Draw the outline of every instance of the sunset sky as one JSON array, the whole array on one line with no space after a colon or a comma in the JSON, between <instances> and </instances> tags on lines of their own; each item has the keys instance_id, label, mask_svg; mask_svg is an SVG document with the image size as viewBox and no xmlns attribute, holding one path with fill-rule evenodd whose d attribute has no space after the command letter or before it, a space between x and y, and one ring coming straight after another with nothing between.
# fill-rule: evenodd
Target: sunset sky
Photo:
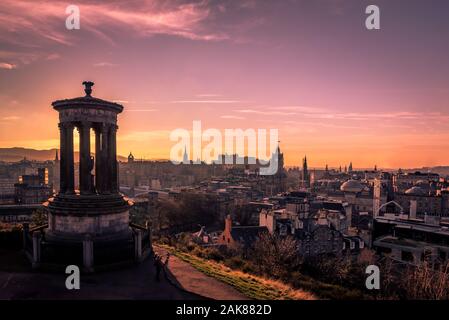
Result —
<instances>
[{"instance_id":1,"label":"sunset sky","mask_svg":"<svg viewBox=\"0 0 449 320\"><path fill-rule=\"evenodd\" d=\"M299 165L305 153L312 167L345 165L352 161L355 168L379 166L385 168L449 165L449 1L349 0L217 1L45 1L1 0L0 7L0 147L25 147L47 149L59 147L57 112L50 107L53 100L83 96L82 80L94 80L93 95L103 99L118 101L126 108L119 118L118 153L126 156L131 150L136 158L168 158L172 143L168 138L171 131L177 128L191 129L193 120L201 120L204 129L211 128L278 128L287 165ZM370 4L379 5L381 12L381 30L370 31L365 28L365 7ZM70 4L77 4L81 11L81 30L65 29L66 7Z\"/></svg>"}]
</instances>

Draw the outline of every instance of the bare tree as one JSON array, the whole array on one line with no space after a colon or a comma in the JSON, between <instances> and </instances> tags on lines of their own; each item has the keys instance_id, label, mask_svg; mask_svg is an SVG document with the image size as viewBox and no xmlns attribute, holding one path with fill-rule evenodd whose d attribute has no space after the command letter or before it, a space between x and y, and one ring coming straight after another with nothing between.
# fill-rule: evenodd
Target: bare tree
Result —
<instances>
[{"instance_id":1,"label":"bare tree","mask_svg":"<svg viewBox=\"0 0 449 320\"><path fill-rule=\"evenodd\" d=\"M423 263L415 267L414 266L408 267L402 279L401 284L405 294L405 298L410 299L429 299L434 300L449 299L449 262L447 262L438 268L437 269L433 269L430 263L425 260Z\"/></svg>"},{"instance_id":2,"label":"bare tree","mask_svg":"<svg viewBox=\"0 0 449 320\"><path fill-rule=\"evenodd\" d=\"M292 236L282 237L275 234L263 233L256 241L254 245L252 255L259 268L259 271L266 274L277 277L281 277L286 273L293 271L300 265L300 260L297 249L297 242Z\"/></svg>"}]
</instances>

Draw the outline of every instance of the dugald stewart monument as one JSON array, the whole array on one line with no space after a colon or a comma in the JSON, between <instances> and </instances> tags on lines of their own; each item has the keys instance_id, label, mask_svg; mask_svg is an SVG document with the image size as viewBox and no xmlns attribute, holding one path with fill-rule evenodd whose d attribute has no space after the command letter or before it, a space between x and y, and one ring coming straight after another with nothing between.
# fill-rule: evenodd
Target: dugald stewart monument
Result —
<instances>
[{"instance_id":1,"label":"dugald stewart monument","mask_svg":"<svg viewBox=\"0 0 449 320\"><path fill-rule=\"evenodd\" d=\"M60 191L45 203L48 213L48 224L31 229L24 228L25 248L34 268L56 268L74 264L83 267L84 272L92 272L99 268L127 264L134 261L140 262L147 257L151 251L150 231L148 226L130 225L129 210L134 203L119 193L118 172L116 153L117 115L123 111L123 105L92 97L93 82L85 81L85 96L71 99L57 100L52 103L53 108L59 112L60 146ZM79 133L79 190L75 190L74 137L75 128ZM91 156L91 129L95 134L95 156Z\"/></svg>"}]
</instances>

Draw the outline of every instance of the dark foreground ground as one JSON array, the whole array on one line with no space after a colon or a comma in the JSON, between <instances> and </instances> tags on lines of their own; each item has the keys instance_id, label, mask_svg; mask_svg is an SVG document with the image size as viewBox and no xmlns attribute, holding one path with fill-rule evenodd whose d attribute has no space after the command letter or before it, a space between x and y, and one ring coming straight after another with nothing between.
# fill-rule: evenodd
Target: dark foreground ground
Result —
<instances>
[{"instance_id":1,"label":"dark foreground ground","mask_svg":"<svg viewBox=\"0 0 449 320\"><path fill-rule=\"evenodd\" d=\"M0 299L65 299L69 300L78 299L88 300L97 299L131 299L140 300L144 299L153 300L178 300L182 299L191 300L199 299L203 297L182 290L168 281L161 272L160 281L156 281L155 270L152 257L141 264L132 266L125 269L88 275L81 274L80 290L67 290L65 284L67 275L63 273L50 273L32 272L27 265L23 264L24 260L20 253L12 253L0 252Z\"/></svg>"}]
</instances>

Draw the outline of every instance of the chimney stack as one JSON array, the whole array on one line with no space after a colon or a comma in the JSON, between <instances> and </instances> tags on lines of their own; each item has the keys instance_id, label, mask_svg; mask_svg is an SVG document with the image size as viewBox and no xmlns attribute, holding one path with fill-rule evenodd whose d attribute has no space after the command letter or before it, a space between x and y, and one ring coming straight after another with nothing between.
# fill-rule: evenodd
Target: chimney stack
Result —
<instances>
[{"instance_id":1,"label":"chimney stack","mask_svg":"<svg viewBox=\"0 0 449 320\"><path fill-rule=\"evenodd\" d=\"M225 230L226 232L230 232L232 228L232 221L231 216L229 213L226 217L225 222Z\"/></svg>"}]
</instances>

